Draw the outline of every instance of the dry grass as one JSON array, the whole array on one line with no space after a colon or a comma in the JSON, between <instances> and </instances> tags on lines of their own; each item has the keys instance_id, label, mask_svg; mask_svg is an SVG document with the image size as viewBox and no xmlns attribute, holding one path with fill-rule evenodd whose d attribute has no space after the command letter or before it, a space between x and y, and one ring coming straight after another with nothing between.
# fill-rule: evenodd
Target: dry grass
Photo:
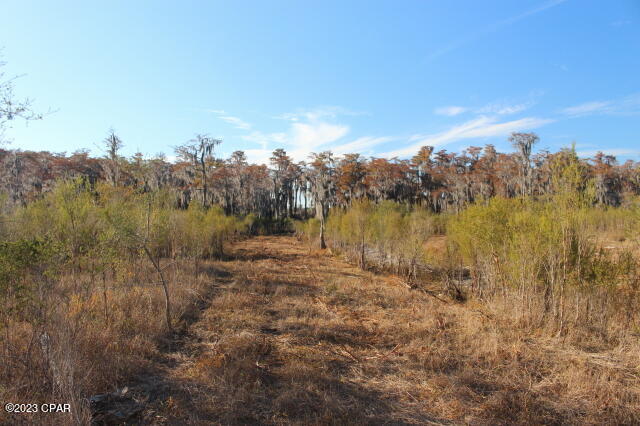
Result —
<instances>
[{"instance_id":1,"label":"dry grass","mask_svg":"<svg viewBox=\"0 0 640 426\"><path fill-rule=\"evenodd\" d=\"M81 274L65 277L46 295L40 313L48 322L41 324L15 319L0 330L0 401L19 403L71 403L71 414L24 414L9 416L4 410L0 410L0 424L87 424L92 418L87 400L90 396L120 388L141 372L153 370L169 338L163 319L164 300L160 286L147 284L155 274L147 264L132 265L132 270L125 282L108 277L105 281ZM215 271L208 262L201 266L201 273L196 277L193 270L193 263L184 261L167 270L170 276L174 323L180 334L198 312L203 300L207 299L215 281ZM104 283L107 289L103 294Z\"/></svg>"},{"instance_id":2,"label":"dry grass","mask_svg":"<svg viewBox=\"0 0 640 426\"><path fill-rule=\"evenodd\" d=\"M190 261L169 269L177 332L168 336L163 325L162 296L158 288L124 286L109 282L107 313L99 283L93 283L93 292L85 291L87 277L68 277L50 300L50 350L47 360L28 326L16 322L3 331L3 363L0 367L0 401L73 402L73 415L8 416L0 411L1 424L85 424L91 419L86 397L128 387L130 402L143 408L134 422L149 424L601 424L640 424L640 377L638 341L627 340L614 346L602 343L590 336L577 344L575 337L564 342L512 319L512 308L497 301L490 305L449 303L409 288L396 276L375 274L358 269L325 252L311 250L290 236L259 237L234 244L229 260L201 262L197 279ZM152 269L132 269L132 281L153 275ZM434 253L443 247L441 240L434 242Z\"/></svg>"},{"instance_id":3,"label":"dry grass","mask_svg":"<svg viewBox=\"0 0 640 426\"><path fill-rule=\"evenodd\" d=\"M157 424L596 424L632 424L640 422L640 384L637 345L582 350L541 333L538 337L502 315L498 305L491 311L481 306L444 303L423 293L406 288L396 277L366 273L329 255L311 251L290 237L259 237L236 244L232 260L214 265L225 271L207 308L192 318L194 324L171 346L161 349L161 358L145 376L132 383L133 393L148 395L142 422Z\"/></svg>"}]
</instances>

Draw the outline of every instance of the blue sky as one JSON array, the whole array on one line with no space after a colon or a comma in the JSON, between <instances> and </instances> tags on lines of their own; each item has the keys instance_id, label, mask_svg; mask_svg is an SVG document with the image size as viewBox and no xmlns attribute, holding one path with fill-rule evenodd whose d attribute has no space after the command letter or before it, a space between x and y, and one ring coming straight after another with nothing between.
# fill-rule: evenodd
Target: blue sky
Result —
<instances>
[{"instance_id":1,"label":"blue sky","mask_svg":"<svg viewBox=\"0 0 640 426\"><path fill-rule=\"evenodd\" d=\"M602 150L624 159L640 159L640 0L400 1L227 1L223 2L113 1L23 1L4 2L0 16L0 37L6 74L26 74L16 82L17 95L32 97L38 111L55 110L43 120L26 125L16 121L8 131L12 148L71 152L84 147L99 155L98 145L112 126L124 141L127 156L139 150L149 156L161 151L172 156L173 147L203 132L223 139L219 154L227 155L237 149L245 150L253 161L264 161L272 150L281 146L301 161L311 152L330 149L339 154L354 151L369 155L409 157L423 144L458 152L470 145L494 144L501 150L510 151L506 138L511 131L535 131L542 137L538 148L558 149L574 142L583 156Z\"/></svg>"}]
</instances>

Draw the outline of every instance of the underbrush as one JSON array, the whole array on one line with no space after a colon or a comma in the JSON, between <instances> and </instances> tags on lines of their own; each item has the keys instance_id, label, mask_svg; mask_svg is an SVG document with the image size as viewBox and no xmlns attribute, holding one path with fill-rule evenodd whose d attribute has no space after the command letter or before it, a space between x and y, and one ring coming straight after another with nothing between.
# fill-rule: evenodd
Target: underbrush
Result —
<instances>
[{"instance_id":1,"label":"underbrush","mask_svg":"<svg viewBox=\"0 0 640 426\"><path fill-rule=\"evenodd\" d=\"M327 238L333 250L344 254L363 269L374 269L390 271L415 279L421 270L425 269L427 257L423 249L424 242L432 236L444 231L446 216L434 214L423 208L413 208L389 201L376 204L368 200L359 200L353 202L349 209L333 209L327 224ZM320 223L315 218L304 222L297 222L295 228L297 237L311 245L319 238Z\"/></svg>"},{"instance_id":2,"label":"underbrush","mask_svg":"<svg viewBox=\"0 0 640 426\"><path fill-rule=\"evenodd\" d=\"M237 279L221 292L198 325L202 339L196 361L188 363L179 378L188 383L189 395L198 395L200 413L192 422L214 419L224 423L333 424L637 424L640 420L640 383L637 366L639 347L629 344L610 349L599 347L576 347L539 329L533 329L510 318L501 298L484 301L471 297L465 305L406 288L396 275L367 272L320 252L309 252L287 237L261 237L238 244L243 251L258 254L267 249L272 256L258 261L229 262Z\"/></svg>"},{"instance_id":3,"label":"underbrush","mask_svg":"<svg viewBox=\"0 0 640 426\"><path fill-rule=\"evenodd\" d=\"M350 261L369 270L399 272L401 281L419 288L411 293L425 296L429 300L405 307L395 306L390 296L379 299L362 283L354 283L362 296L333 298L334 303L377 304L383 308L381 316L362 315L376 320L376 336L388 334L390 342L411 342L399 350L395 369L411 383L387 383L389 393L397 393L399 388L409 393L417 405L422 402L445 418L475 424L637 424L640 404L640 383L638 373L640 323L637 308L640 304L640 262L636 250L610 250L601 245L601 233L622 232L630 241L637 233L640 216L632 206L605 209L594 206L577 191L559 192L553 197L545 199L496 199L480 202L446 218L446 236L441 236L432 216L391 204L355 203L349 211L333 211L327 228L331 250L346 254ZM412 273L412 260L426 264L433 273ZM343 295L350 286L346 281L327 289ZM310 234L313 224L299 225L299 232ZM359 361L368 354L351 351ZM390 282L389 294L397 290Z\"/></svg>"},{"instance_id":4,"label":"underbrush","mask_svg":"<svg viewBox=\"0 0 640 426\"><path fill-rule=\"evenodd\" d=\"M394 272L415 285L437 282L456 300L476 299L488 309L508 319L516 326L531 332L543 331L546 335L567 339L583 347L611 347L636 343L640 325L637 307L640 303L640 258L637 247L620 244L614 247L602 243L604 235L619 234L618 239L636 241L640 222L640 212L634 202L619 208L595 206L593 200L593 186L579 169L580 163L569 155L554 173L552 194L544 197L481 200L455 215L436 215L420 208L388 202L355 201L348 210L333 209L327 224L327 238L332 251L342 253L363 269ZM317 222L297 223L297 232L300 238L313 243L317 235ZM441 234L446 234L446 244L436 244Z\"/></svg>"},{"instance_id":5,"label":"underbrush","mask_svg":"<svg viewBox=\"0 0 640 426\"><path fill-rule=\"evenodd\" d=\"M103 186L93 189L78 181L60 182L58 187L39 200L17 209L5 209L0 252L0 400L19 403L71 403L71 412L54 418L34 417L30 421L60 423L63 415L67 416L63 423L88 423L91 416L87 399L91 394L113 391L142 370L157 353L159 347L172 332L179 331L198 309L198 304L214 286L215 272L211 262L224 255L225 243L248 233L253 221L252 217L239 218L227 216L218 207L204 208L195 202L186 210L174 209L170 193L140 193L130 189ZM5 414L0 414L0 422L8 421Z\"/></svg>"},{"instance_id":6,"label":"underbrush","mask_svg":"<svg viewBox=\"0 0 640 426\"><path fill-rule=\"evenodd\" d=\"M507 316L534 329L542 327L559 336L572 336L582 341L587 335L603 344L616 345L639 331L636 307L640 301L640 264L633 252L610 253L596 244L597 229L591 225L592 211L589 207L576 205L573 200L556 198L548 202L534 202L530 200L493 200L485 205L472 206L450 222L448 232L452 253L456 261L469 267L472 276L467 289L475 297L492 303L498 301L507 311ZM632 212L627 212L628 221L634 220Z\"/></svg>"},{"instance_id":7,"label":"underbrush","mask_svg":"<svg viewBox=\"0 0 640 426\"><path fill-rule=\"evenodd\" d=\"M287 234L295 231L295 223L289 218L284 217L279 219L267 218L262 218L252 217L252 222L249 228L252 235L264 235Z\"/></svg>"}]
</instances>

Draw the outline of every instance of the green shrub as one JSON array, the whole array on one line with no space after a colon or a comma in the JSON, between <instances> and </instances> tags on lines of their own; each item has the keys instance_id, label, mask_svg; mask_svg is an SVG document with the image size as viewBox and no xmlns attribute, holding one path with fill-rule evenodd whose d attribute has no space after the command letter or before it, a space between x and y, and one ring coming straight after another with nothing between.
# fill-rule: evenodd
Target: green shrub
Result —
<instances>
[{"instance_id":1,"label":"green shrub","mask_svg":"<svg viewBox=\"0 0 640 426\"><path fill-rule=\"evenodd\" d=\"M520 309L520 316L529 318L536 323L550 323L560 332L566 331L568 320L575 323L598 324L603 329L617 311L621 286L635 279L637 260L629 253L616 254L606 251L595 242L599 227L594 225L594 208L565 193L544 201L509 199L494 199L483 205L473 205L449 221L448 236L453 252L459 254L465 265L470 268L473 276L472 291L483 297L501 295L506 298L508 293L518 294L521 302L513 307ZM614 217L623 217L629 213L616 212ZM635 292L632 297L639 298Z\"/></svg>"},{"instance_id":2,"label":"green shrub","mask_svg":"<svg viewBox=\"0 0 640 426\"><path fill-rule=\"evenodd\" d=\"M351 207L345 210L335 209L331 212L327 225L327 234L332 246L344 251L364 269L371 267L390 270L415 278L418 267L425 262L424 244L429 237L435 234L438 228L437 216L423 208L387 201L376 204L366 199L352 202Z\"/></svg>"},{"instance_id":3,"label":"green shrub","mask_svg":"<svg viewBox=\"0 0 640 426\"><path fill-rule=\"evenodd\" d=\"M312 218L305 221L297 220L293 221L293 226L295 234L298 238L310 244L318 240L320 233L320 220Z\"/></svg>"},{"instance_id":4,"label":"green shrub","mask_svg":"<svg viewBox=\"0 0 640 426\"><path fill-rule=\"evenodd\" d=\"M53 261L58 251L54 244L49 239L23 239L15 241L0 242L0 329L9 318L28 321L37 323L44 318L37 311L49 289L50 279L54 277L55 270Z\"/></svg>"}]
</instances>

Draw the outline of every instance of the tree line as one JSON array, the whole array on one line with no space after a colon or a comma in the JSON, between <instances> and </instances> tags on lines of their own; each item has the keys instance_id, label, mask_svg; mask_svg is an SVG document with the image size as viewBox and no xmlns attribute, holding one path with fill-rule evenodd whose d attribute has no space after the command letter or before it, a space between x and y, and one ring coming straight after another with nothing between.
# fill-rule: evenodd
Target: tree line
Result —
<instances>
[{"instance_id":1,"label":"tree line","mask_svg":"<svg viewBox=\"0 0 640 426\"><path fill-rule=\"evenodd\" d=\"M483 147L471 146L460 153L424 146L410 159L366 157L356 153L337 156L329 151L311 154L306 162L295 162L284 149L274 149L268 165L250 164L244 151L236 151L227 159L217 158L215 149L222 141L201 134L174 149L177 161L171 162L162 153L149 159L139 152L128 158L121 155L123 142L112 130L103 142L105 156L93 157L84 149L71 154L1 149L0 154L0 191L7 193L11 202L25 204L53 188L55 181L62 179L80 179L92 186L103 180L114 186L132 187L147 192L163 189L171 192L176 206L186 208L196 200L206 207L215 204L221 206L226 214L244 215L251 213L260 218L277 219L308 216L313 211L318 218L331 207L348 207L355 200L367 199L377 203L386 200L423 206L434 212L458 212L473 201L495 197L542 196L553 192L552 175L565 159L567 150L552 153L544 150L533 153L533 148L540 138L533 133L513 133L509 139L517 151L510 153L499 153L491 143ZM624 193L640 194L640 163L629 160L620 165L614 156L599 152L594 157L580 160L582 174L595 182L595 203L616 206L622 202Z\"/></svg>"},{"instance_id":2,"label":"tree line","mask_svg":"<svg viewBox=\"0 0 640 426\"><path fill-rule=\"evenodd\" d=\"M602 187L625 169L600 156L590 162L579 159L574 149L556 153L548 167L550 175L546 194L539 194L541 168L522 169L514 183L524 196L477 199L460 211L440 215L420 205L388 200L377 203L368 199L356 200L347 208L334 208L323 226L322 217L294 223L297 236L311 245L326 244L333 252L366 270L391 272L402 279L406 285L432 295L445 303L472 300L495 314L526 330L544 330L551 335L566 337L575 342L592 339L600 343L613 344L636 339L640 318L636 313L640 300L640 238L640 198L629 193L620 207L606 205L621 203L620 192L602 193ZM604 167L616 172L601 174Z\"/></svg>"}]
</instances>

